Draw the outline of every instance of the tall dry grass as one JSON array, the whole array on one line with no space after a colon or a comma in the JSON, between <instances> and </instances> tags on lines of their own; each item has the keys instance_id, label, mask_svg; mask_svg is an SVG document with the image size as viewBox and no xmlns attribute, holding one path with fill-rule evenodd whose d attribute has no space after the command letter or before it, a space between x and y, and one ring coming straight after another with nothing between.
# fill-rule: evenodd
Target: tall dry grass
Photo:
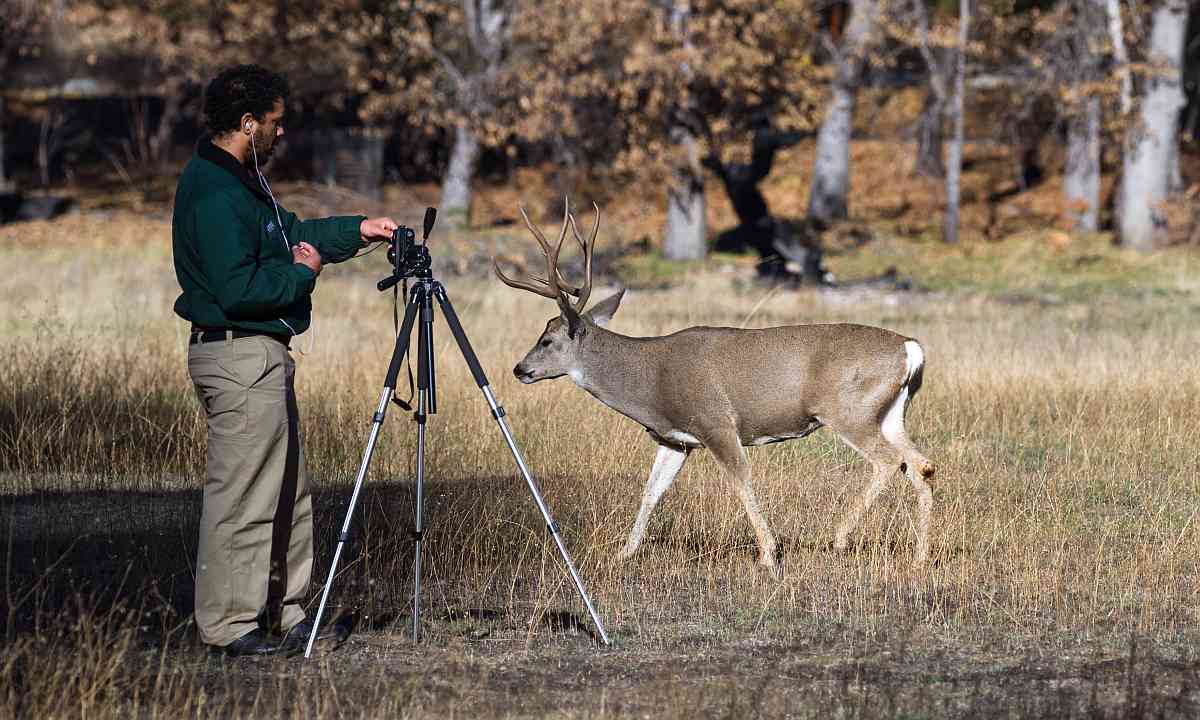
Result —
<instances>
[{"instance_id":1,"label":"tall dry grass","mask_svg":"<svg viewBox=\"0 0 1200 720\"><path fill-rule=\"evenodd\" d=\"M536 338L554 306L489 279L446 279L448 290L608 628L628 650L670 648L687 639L716 643L745 638L787 644L833 633L887 633L896 627L1017 647L1095 637L1123 644L1131 633L1158 639L1196 636L1200 431L1200 344L1188 276L1158 278L1175 289L1159 298L1113 292L1085 302L997 301L967 294L774 292L738 283L735 275L710 267L683 276L673 289L630 292L612 328L633 335L663 334L694 324L749 326L841 320L881 325L920 338L929 358L924 386L909 414L909 434L937 465L931 567L917 576L908 570L913 544L914 497L899 475L871 512L846 555L828 549L837 518L867 480L868 466L829 434L751 451L756 492L783 549L784 578L779 583L756 572L752 529L710 457L695 455L656 512L642 553L628 565L613 561L635 513L654 447L641 428L605 408L565 380L520 387L509 370ZM76 218L5 233L4 263L18 270L0 283L0 463L8 646L0 665L40 702L66 702L29 716L83 714L98 706L184 709L198 717L214 691L252 716L262 710L235 688L197 688L173 657L157 656L127 638L128 622L97 619L135 607L166 628L185 625L203 462L204 422L186 376L185 326L169 309L176 293L164 223L119 218L100 228ZM564 609L587 621L482 398L440 318L435 327L439 412L429 423L428 632L436 644L455 636L463 624L495 622L533 646L560 628ZM323 578L394 340L390 300L372 287L386 269L380 254L327 270L317 289L315 337L299 340L297 383L308 464L318 495L318 578ZM393 406L374 458L348 561L334 588L334 604L369 629L403 628L411 566L411 481L416 427ZM39 623L65 612L107 638L104 643L139 669L111 680L104 663L80 656L74 669L41 659ZM412 695L384 693L383 678L360 686L411 710ZM69 632L62 648L91 645ZM72 608L79 597L108 598ZM104 595L123 577L125 590Z\"/></svg>"}]
</instances>

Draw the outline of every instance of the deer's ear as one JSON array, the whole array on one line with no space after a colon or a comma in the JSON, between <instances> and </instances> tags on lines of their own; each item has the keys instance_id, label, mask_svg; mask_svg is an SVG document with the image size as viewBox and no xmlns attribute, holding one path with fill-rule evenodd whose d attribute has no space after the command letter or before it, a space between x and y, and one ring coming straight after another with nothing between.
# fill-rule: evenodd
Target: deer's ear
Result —
<instances>
[{"instance_id":1,"label":"deer's ear","mask_svg":"<svg viewBox=\"0 0 1200 720\"><path fill-rule=\"evenodd\" d=\"M598 303L586 312L585 316L598 326L602 327L606 327L619 306L626 289L622 289L615 294Z\"/></svg>"}]
</instances>

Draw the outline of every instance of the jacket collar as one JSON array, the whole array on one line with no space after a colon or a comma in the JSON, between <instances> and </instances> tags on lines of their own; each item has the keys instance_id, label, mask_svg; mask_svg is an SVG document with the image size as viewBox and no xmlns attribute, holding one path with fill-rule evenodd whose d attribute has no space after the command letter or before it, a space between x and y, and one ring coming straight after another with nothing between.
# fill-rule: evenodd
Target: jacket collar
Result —
<instances>
[{"instance_id":1,"label":"jacket collar","mask_svg":"<svg viewBox=\"0 0 1200 720\"><path fill-rule=\"evenodd\" d=\"M236 178L253 194L264 201L269 202L270 198L251 174L234 156L214 144L210 135L206 135L199 140L197 147L197 155L201 158L214 164L230 173Z\"/></svg>"}]
</instances>

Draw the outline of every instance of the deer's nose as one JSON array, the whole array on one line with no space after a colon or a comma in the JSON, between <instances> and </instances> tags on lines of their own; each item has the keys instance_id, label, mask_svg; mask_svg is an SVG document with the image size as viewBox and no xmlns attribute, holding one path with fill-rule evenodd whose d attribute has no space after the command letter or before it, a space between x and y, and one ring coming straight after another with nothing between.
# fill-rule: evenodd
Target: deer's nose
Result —
<instances>
[{"instance_id":1,"label":"deer's nose","mask_svg":"<svg viewBox=\"0 0 1200 720\"><path fill-rule=\"evenodd\" d=\"M521 364L519 364L514 367L513 372L514 376L519 380L524 380L532 377L533 373L525 369Z\"/></svg>"}]
</instances>

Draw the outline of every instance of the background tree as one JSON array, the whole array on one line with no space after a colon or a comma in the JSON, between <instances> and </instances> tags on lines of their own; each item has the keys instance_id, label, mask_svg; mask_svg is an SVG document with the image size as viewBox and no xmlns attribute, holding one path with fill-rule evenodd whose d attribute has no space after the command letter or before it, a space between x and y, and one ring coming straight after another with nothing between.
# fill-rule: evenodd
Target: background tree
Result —
<instances>
[{"instance_id":1,"label":"background tree","mask_svg":"<svg viewBox=\"0 0 1200 720\"><path fill-rule=\"evenodd\" d=\"M358 75L372 91L360 114L371 123L398 115L417 127L444 129L452 138L448 163L443 175L440 208L444 221L454 225L470 221L471 185L483 148L500 146L509 140L519 105L511 93L510 77L520 73L512 60L518 52L513 43L515 26L525 8L516 0L392 0L372 7L367 44L375 49L359 59Z\"/></svg>"},{"instance_id":2,"label":"background tree","mask_svg":"<svg viewBox=\"0 0 1200 720\"><path fill-rule=\"evenodd\" d=\"M1159 0L1153 11L1151 32L1146 50L1146 69L1141 80L1143 87L1140 105L1127 131L1119 218L1119 235L1122 243L1139 251L1151 251L1163 243L1167 227L1161 208L1169 193L1173 148L1178 142L1178 120L1184 101L1182 90L1182 63L1189 5L1188 0Z\"/></svg>"},{"instance_id":3,"label":"background tree","mask_svg":"<svg viewBox=\"0 0 1200 720\"><path fill-rule=\"evenodd\" d=\"M953 34L954 27L947 24L931 27L927 0L911 0L906 7L902 4L897 7L900 16L889 24L889 34L915 45L926 67L928 85L917 124L914 172L918 175L939 179L945 176L944 148L945 134L945 118L956 67L956 41Z\"/></svg>"},{"instance_id":4,"label":"background tree","mask_svg":"<svg viewBox=\"0 0 1200 720\"><path fill-rule=\"evenodd\" d=\"M692 9L690 0L671 0L667 10L669 17L669 37L679 50L678 86L678 99L674 110L677 115L671 123L668 132L670 150L673 155L671 178L667 186L667 215L663 243L663 257L669 260L700 260L707 254L706 211L700 142L696 132L694 119L699 111L693 97L694 74L691 67L695 59L692 38Z\"/></svg>"},{"instance_id":5,"label":"background tree","mask_svg":"<svg viewBox=\"0 0 1200 720\"><path fill-rule=\"evenodd\" d=\"M1060 5L1061 28L1059 50L1050 54L1052 62L1057 61L1059 74L1067 83L1059 92L1067 125L1067 142L1064 172L1064 195L1068 212L1076 229L1093 232L1099 229L1101 161L1102 96L1105 78L1107 12L1097 0L1067 0Z\"/></svg>"},{"instance_id":6,"label":"background tree","mask_svg":"<svg viewBox=\"0 0 1200 720\"><path fill-rule=\"evenodd\" d=\"M155 169L168 159L172 132L181 119L200 120L202 87L224 66L255 61L288 76L292 89L289 112L295 117L316 110L341 110L357 95L345 72L355 50L358 1L277 0L267 13L254 3L231 0L184 2L180 0L77 0L70 2L66 20L72 31L72 45L86 74L120 79L119 91L128 98L130 136L126 159ZM153 112L149 98L161 99Z\"/></svg>"},{"instance_id":7,"label":"background tree","mask_svg":"<svg viewBox=\"0 0 1200 720\"><path fill-rule=\"evenodd\" d=\"M952 139L948 151L946 182L946 209L942 227L942 238L945 243L957 243L959 239L959 217L961 190L961 175L965 127L964 106L965 92L966 60L971 20L971 7L970 0L960 0L958 39L955 57L954 92L951 102L950 119L953 129Z\"/></svg>"},{"instance_id":8,"label":"background tree","mask_svg":"<svg viewBox=\"0 0 1200 720\"><path fill-rule=\"evenodd\" d=\"M515 31L514 67L523 69L512 90L521 108L513 128L520 141L570 150L553 155L554 162L586 163L582 176L591 178L593 187L626 185L633 180L658 189L670 183L681 165L688 167L689 146L702 158L712 154L723 162L744 162L749 160L753 118L767 112L782 132L809 128L820 91L810 54L812 13L807 3L791 0L692 0L688 7L691 17L686 38L673 23L674 3L647 3L635 0L573 2L571 12L543 12L535 23L522 20ZM694 145L677 143L681 130L693 139Z\"/></svg>"},{"instance_id":9,"label":"background tree","mask_svg":"<svg viewBox=\"0 0 1200 720\"><path fill-rule=\"evenodd\" d=\"M9 189L11 185L6 159L5 124L5 91L10 89L16 64L42 56L49 42L50 23L61 13L61 2L41 0L0 0L0 192Z\"/></svg>"},{"instance_id":10,"label":"background tree","mask_svg":"<svg viewBox=\"0 0 1200 720\"><path fill-rule=\"evenodd\" d=\"M828 34L823 37L833 59L833 77L830 84L828 109L818 133L808 208L809 218L826 224L834 220L846 218L848 212L849 148L856 97L870 49L875 41L878 0L852 0L849 21L840 43L835 43Z\"/></svg>"}]
</instances>

